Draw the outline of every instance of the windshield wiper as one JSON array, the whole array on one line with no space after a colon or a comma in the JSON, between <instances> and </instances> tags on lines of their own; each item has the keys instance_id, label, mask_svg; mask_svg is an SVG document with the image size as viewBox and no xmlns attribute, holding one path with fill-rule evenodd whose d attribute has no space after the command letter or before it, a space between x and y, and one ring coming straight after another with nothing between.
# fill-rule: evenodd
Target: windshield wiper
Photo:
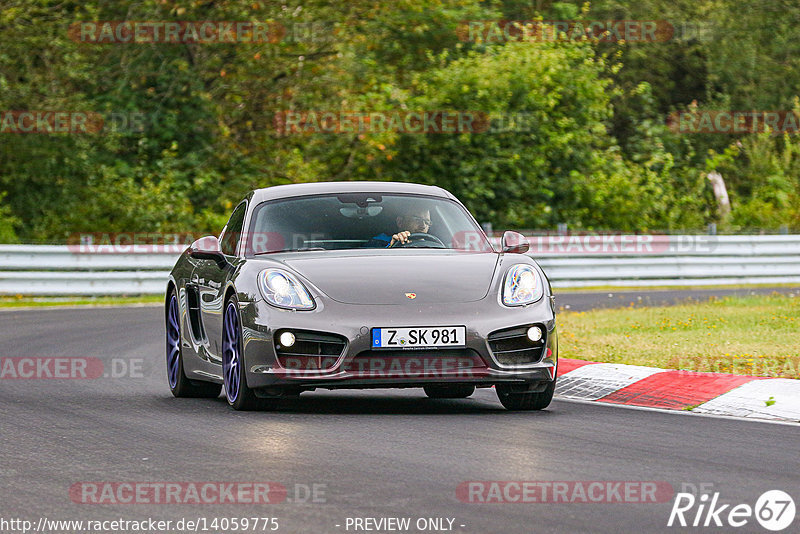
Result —
<instances>
[{"instance_id":1,"label":"windshield wiper","mask_svg":"<svg viewBox=\"0 0 800 534\"><path fill-rule=\"evenodd\" d=\"M260 255L280 253L287 252L293 252L316 251L324 251L328 249L321 247L307 247L303 248L291 249L286 249L270 251L266 251L258 252L254 253L255 256Z\"/></svg>"}]
</instances>

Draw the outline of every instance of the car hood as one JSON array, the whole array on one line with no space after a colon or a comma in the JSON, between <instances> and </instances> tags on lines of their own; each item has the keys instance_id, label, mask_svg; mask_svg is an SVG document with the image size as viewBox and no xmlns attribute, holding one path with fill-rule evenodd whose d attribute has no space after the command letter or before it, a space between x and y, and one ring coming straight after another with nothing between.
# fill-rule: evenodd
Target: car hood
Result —
<instances>
[{"instance_id":1,"label":"car hood","mask_svg":"<svg viewBox=\"0 0 800 534\"><path fill-rule=\"evenodd\" d=\"M458 303L478 301L488 294L499 255L492 253L452 252L434 251L416 252L401 250L378 254L320 255L285 258L282 262L303 276L333 300L343 303L392 305L438 303Z\"/></svg>"}]
</instances>

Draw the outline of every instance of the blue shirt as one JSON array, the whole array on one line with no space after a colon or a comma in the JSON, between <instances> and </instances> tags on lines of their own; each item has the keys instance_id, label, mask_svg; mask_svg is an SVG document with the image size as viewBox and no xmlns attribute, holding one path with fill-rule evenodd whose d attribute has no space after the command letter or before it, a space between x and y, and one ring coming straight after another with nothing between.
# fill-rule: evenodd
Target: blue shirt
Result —
<instances>
[{"instance_id":1,"label":"blue shirt","mask_svg":"<svg viewBox=\"0 0 800 534\"><path fill-rule=\"evenodd\" d=\"M392 237L385 233L381 233L368 241L364 246L366 247L375 248L379 247L388 248L391 242Z\"/></svg>"}]
</instances>

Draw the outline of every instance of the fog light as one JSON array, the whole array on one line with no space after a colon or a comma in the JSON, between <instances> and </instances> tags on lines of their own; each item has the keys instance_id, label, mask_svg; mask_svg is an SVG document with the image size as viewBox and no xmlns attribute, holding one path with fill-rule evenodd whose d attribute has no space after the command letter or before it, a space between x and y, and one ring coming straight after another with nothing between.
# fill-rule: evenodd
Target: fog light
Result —
<instances>
[{"instance_id":1,"label":"fog light","mask_svg":"<svg viewBox=\"0 0 800 534\"><path fill-rule=\"evenodd\" d=\"M543 334L541 328L537 326L533 326L528 329L527 334L528 337L531 341L536 342L542 339Z\"/></svg>"},{"instance_id":2,"label":"fog light","mask_svg":"<svg viewBox=\"0 0 800 534\"><path fill-rule=\"evenodd\" d=\"M290 347L294 345L296 339L294 334L290 332L285 332L280 335L279 340L281 345L285 347Z\"/></svg>"}]
</instances>

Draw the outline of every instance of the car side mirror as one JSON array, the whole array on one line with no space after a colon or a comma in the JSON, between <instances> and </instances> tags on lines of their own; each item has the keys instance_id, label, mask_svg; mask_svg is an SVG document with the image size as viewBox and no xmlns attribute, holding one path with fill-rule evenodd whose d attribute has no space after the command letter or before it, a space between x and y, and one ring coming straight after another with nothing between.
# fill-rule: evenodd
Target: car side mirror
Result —
<instances>
[{"instance_id":1,"label":"car side mirror","mask_svg":"<svg viewBox=\"0 0 800 534\"><path fill-rule=\"evenodd\" d=\"M227 261L221 250L220 244L218 238L215 236L205 236L195 241L190 245L189 254L192 258L206 260L212 260L222 267L227 263Z\"/></svg>"},{"instance_id":2,"label":"car side mirror","mask_svg":"<svg viewBox=\"0 0 800 534\"><path fill-rule=\"evenodd\" d=\"M502 237L501 247L502 253L526 253L529 249L529 243L526 237L519 233L511 231L505 231Z\"/></svg>"}]
</instances>

